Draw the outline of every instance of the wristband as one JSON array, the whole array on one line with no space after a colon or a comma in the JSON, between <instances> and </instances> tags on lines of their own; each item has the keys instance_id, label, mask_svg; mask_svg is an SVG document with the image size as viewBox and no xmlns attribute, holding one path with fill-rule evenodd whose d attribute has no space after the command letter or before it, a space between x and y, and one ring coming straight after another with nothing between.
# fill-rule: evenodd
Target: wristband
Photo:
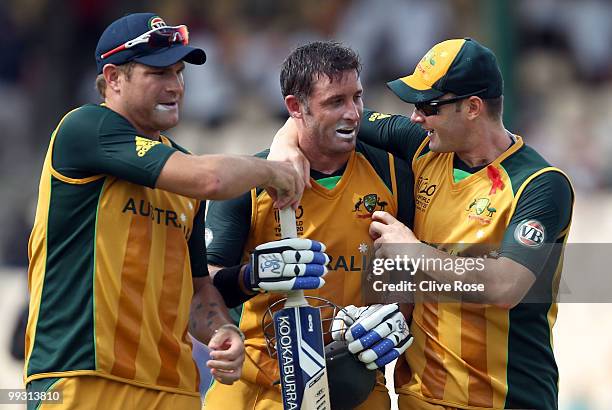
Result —
<instances>
[{"instance_id":1,"label":"wristband","mask_svg":"<svg viewBox=\"0 0 612 410\"><path fill-rule=\"evenodd\" d=\"M222 296L227 307L231 308L236 307L247 301L258 293L249 294L244 293L239 285L240 276L240 272L243 265L236 265L236 266L224 268L220 270L214 275L213 282L214 285Z\"/></svg>"},{"instance_id":2,"label":"wristband","mask_svg":"<svg viewBox=\"0 0 612 410\"><path fill-rule=\"evenodd\" d=\"M216 334L219 330L224 329L228 329L232 330L237 333L240 337L243 342L245 339L245 335L236 325L232 324L225 324L221 326L215 331Z\"/></svg>"},{"instance_id":3,"label":"wristband","mask_svg":"<svg viewBox=\"0 0 612 410\"><path fill-rule=\"evenodd\" d=\"M251 263L248 263L245 268L244 273L242 276L242 282L244 289L251 290L249 291L254 291L254 289L258 286L253 286L251 277L252 278L253 276L251 272Z\"/></svg>"}]
</instances>

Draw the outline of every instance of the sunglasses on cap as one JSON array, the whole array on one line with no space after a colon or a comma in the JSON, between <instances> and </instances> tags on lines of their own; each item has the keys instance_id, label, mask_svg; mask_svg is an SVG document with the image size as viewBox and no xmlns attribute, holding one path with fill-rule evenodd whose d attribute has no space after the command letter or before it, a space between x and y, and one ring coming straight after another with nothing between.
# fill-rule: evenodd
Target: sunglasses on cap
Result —
<instances>
[{"instance_id":1,"label":"sunglasses on cap","mask_svg":"<svg viewBox=\"0 0 612 410\"><path fill-rule=\"evenodd\" d=\"M133 39L128 41L109 51L101 55L100 59L104 59L116 53L133 47L142 44L146 44L150 47L157 48L167 47L176 44L187 45L189 41L189 33L186 25L181 25L177 26L168 26L156 28L146 32Z\"/></svg>"},{"instance_id":2,"label":"sunglasses on cap","mask_svg":"<svg viewBox=\"0 0 612 410\"><path fill-rule=\"evenodd\" d=\"M433 100L425 102L419 103L414 104L415 108L419 111L425 116L439 115L440 106L453 103L479 94L487 90L486 88L476 92L441 100Z\"/></svg>"}]
</instances>

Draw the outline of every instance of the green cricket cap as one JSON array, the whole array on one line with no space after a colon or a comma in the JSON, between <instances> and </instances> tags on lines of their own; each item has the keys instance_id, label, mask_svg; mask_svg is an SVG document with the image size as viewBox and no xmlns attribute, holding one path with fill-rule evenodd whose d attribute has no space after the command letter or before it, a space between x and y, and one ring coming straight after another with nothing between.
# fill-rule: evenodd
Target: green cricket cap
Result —
<instances>
[{"instance_id":1,"label":"green cricket cap","mask_svg":"<svg viewBox=\"0 0 612 410\"><path fill-rule=\"evenodd\" d=\"M417 65L412 74L387 83L388 87L402 100L409 103L425 102L438 98L447 93L452 93L456 95L477 95L484 99L500 97L503 93L503 79L495 55L491 50L470 38L463 39L450 39L437 44L427 52Z\"/></svg>"}]
</instances>

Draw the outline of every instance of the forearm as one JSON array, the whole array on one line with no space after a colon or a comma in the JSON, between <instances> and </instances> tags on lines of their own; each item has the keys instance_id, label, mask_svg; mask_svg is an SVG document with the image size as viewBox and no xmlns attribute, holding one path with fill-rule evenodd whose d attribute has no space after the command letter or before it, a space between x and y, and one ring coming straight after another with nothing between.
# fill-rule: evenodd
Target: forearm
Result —
<instances>
[{"instance_id":1,"label":"forearm","mask_svg":"<svg viewBox=\"0 0 612 410\"><path fill-rule=\"evenodd\" d=\"M266 186L270 185L273 178L273 164L264 159L248 156L236 156L211 155L203 157L208 164L206 165L210 170L205 172L216 175L217 180L215 191L207 198L212 200L233 198L253 188Z\"/></svg>"},{"instance_id":2,"label":"forearm","mask_svg":"<svg viewBox=\"0 0 612 410\"><path fill-rule=\"evenodd\" d=\"M298 130L294 120L290 117L283 126L279 129L275 135L269 151L268 160L285 161L290 162L301 177L306 187L311 188L310 175L310 163L299 147Z\"/></svg>"},{"instance_id":3,"label":"forearm","mask_svg":"<svg viewBox=\"0 0 612 410\"><path fill-rule=\"evenodd\" d=\"M280 129L276 133L271 144L268 159L277 160L284 160L287 151L297 150L299 149L298 136L298 131L294 121L291 116Z\"/></svg>"},{"instance_id":4,"label":"forearm","mask_svg":"<svg viewBox=\"0 0 612 410\"><path fill-rule=\"evenodd\" d=\"M368 110L364 110L364 114L361 121L358 139L368 144L382 149L392 153L397 157L405 160L411 162L416 151L425 138L425 132L420 125L411 122L409 117L401 115L391 115L375 112Z\"/></svg>"},{"instance_id":5,"label":"forearm","mask_svg":"<svg viewBox=\"0 0 612 410\"><path fill-rule=\"evenodd\" d=\"M212 283L211 278L207 277L201 279L201 284L194 294L191 305L189 332L197 339L204 343L208 343L215 331L225 324L232 324L233 322L221 295Z\"/></svg>"},{"instance_id":6,"label":"forearm","mask_svg":"<svg viewBox=\"0 0 612 410\"><path fill-rule=\"evenodd\" d=\"M396 156L405 160L409 160L406 155L408 145L406 139L402 138L406 127L410 127L410 121L405 117L385 114L364 110L364 114L361 121L358 136L358 140L365 142L365 143L392 153ZM396 126L397 120L404 120L403 128Z\"/></svg>"},{"instance_id":7,"label":"forearm","mask_svg":"<svg viewBox=\"0 0 612 410\"><path fill-rule=\"evenodd\" d=\"M227 199L235 197L255 187L269 185L274 175L273 165L265 160L248 156L222 155L210 155L196 156L176 152L168 159L157 180L156 187L187 196L202 199Z\"/></svg>"},{"instance_id":8,"label":"forearm","mask_svg":"<svg viewBox=\"0 0 612 410\"><path fill-rule=\"evenodd\" d=\"M497 259L480 257L465 257L452 255L424 244L420 246L422 261L419 270L438 283L448 285L445 290L450 289L451 293L465 301L496 305L502 307L511 307L517 304L525 295L535 278L531 272L517 263L507 258L501 258Z\"/></svg>"},{"instance_id":9,"label":"forearm","mask_svg":"<svg viewBox=\"0 0 612 410\"><path fill-rule=\"evenodd\" d=\"M468 302L490 304L505 308L511 308L521 301L534 283L536 278L535 274L520 263L506 257L496 259L484 257L467 257L452 255L428 245L418 240L413 232L387 212L377 211L373 213L369 233L375 240L376 258L374 262L374 274L382 274L386 271L408 274L414 279L413 275L418 274L419 283L408 283L412 291L431 294L434 298L438 294ZM434 279L428 282L422 279Z\"/></svg>"},{"instance_id":10,"label":"forearm","mask_svg":"<svg viewBox=\"0 0 612 410\"><path fill-rule=\"evenodd\" d=\"M240 305L256 295L257 295L257 292L252 291L245 282L245 271L247 264L224 268L217 266L209 265L209 270L212 270L213 282L223 299L226 306L232 308Z\"/></svg>"}]
</instances>

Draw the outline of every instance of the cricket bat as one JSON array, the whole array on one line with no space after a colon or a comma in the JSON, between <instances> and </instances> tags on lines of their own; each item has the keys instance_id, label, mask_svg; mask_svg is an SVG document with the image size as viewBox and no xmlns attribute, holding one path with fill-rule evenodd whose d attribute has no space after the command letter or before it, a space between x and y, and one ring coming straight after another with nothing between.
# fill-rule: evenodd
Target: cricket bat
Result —
<instances>
[{"instance_id":1,"label":"cricket bat","mask_svg":"<svg viewBox=\"0 0 612 410\"><path fill-rule=\"evenodd\" d=\"M288 292L287 299L283 309L275 313L273 317L276 337L276 347L281 377L282 396L284 409L317 410L331 410L325 358L322 325L319 309L309 305L302 290ZM295 211L289 207L279 211L281 230L281 237L286 238L297 238Z\"/></svg>"}]
</instances>

